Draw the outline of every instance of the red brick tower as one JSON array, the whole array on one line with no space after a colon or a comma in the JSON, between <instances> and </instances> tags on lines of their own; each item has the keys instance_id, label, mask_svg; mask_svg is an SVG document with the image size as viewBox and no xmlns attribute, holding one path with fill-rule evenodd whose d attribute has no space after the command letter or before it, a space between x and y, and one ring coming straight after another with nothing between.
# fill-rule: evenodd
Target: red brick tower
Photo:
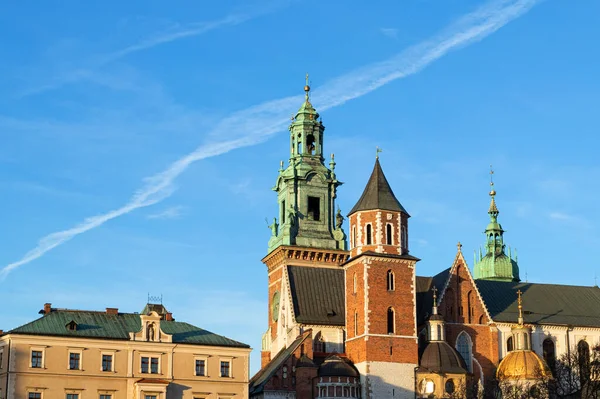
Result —
<instances>
[{"instance_id":1,"label":"red brick tower","mask_svg":"<svg viewBox=\"0 0 600 399\"><path fill-rule=\"evenodd\" d=\"M408 214L393 193L382 170L378 158L362 196L349 214L351 259L346 263L346 323L347 329L346 352L361 374L362 398L414 398L415 369L418 364L418 349L416 327L415 268L418 259L408 254Z\"/></svg>"}]
</instances>

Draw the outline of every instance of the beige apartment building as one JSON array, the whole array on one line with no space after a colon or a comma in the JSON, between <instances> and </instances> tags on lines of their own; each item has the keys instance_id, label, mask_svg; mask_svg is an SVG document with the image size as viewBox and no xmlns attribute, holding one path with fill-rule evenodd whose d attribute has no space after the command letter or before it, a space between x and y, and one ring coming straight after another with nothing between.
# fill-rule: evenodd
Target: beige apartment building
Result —
<instances>
[{"instance_id":1,"label":"beige apartment building","mask_svg":"<svg viewBox=\"0 0 600 399\"><path fill-rule=\"evenodd\" d=\"M250 346L176 320L162 305L148 304L141 313L121 313L115 308L108 308L104 311L84 311L53 308L46 303L39 319L0 335L0 399L226 399L248 398L249 364Z\"/></svg>"}]
</instances>

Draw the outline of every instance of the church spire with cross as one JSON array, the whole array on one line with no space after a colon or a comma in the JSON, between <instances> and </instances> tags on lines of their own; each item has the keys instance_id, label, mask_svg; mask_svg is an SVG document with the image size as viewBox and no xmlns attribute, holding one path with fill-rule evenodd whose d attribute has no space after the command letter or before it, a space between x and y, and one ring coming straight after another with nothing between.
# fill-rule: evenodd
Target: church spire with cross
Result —
<instances>
[{"instance_id":1,"label":"church spire with cross","mask_svg":"<svg viewBox=\"0 0 600 399\"><path fill-rule=\"evenodd\" d=\"M493 179L494 171L490 165L490 190L489 195L491 198L488 213L490 220L485 230L486 240L485 247L486 253L482 257L481 248L478 255L475 251L475 256L474 275L475 279L481 279L505 281L520 281L519 272L517 261L512 259L510 247L508 249L508 255L505 253L506 247L504 243L504 231L498 220L499 211L496 202L496 192Z\"/></svg>"}]
</instances>

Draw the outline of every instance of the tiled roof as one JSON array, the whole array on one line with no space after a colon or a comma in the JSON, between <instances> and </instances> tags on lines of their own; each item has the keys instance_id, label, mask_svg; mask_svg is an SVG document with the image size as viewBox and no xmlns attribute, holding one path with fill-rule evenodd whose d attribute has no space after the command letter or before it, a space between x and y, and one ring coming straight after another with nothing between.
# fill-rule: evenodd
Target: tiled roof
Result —
<instances>
[{"instance_id":1,"label":"tiled roof","mask_svg":"<svg viewBox=\"0 0 600 399\"><path fill-rule=\"evenodd\" d=\"M493 320L497 322L503 322L516 323L518 315L517 300L517 291L522 290L523 310L525 323L600 327L600 288L596 287L576 286L514 282L507 282L484 280L476 280L477 286Z\"/></svg>"},{"instance_id":2,"label":"tiled roof","mask_svg":"<svg viewBox=\"0 0 600 399\"><path fill-rule=\"evenodd\" d=\"M332 325L345 326L345 293L344 270L340 269L294 266L288 266L288 272L296 321L300 323L320 325Z\"/></svg>"},{"instance_id":3,"label":"tiled roof","mask_svg":"<svg viewBox=\"0 0 600 399\"><path fill-rule=\"evenodd\" d=\"M141 331L141 315L129 313L107 314L106 312L53 309L51 312L34 321L9 331L10 334L21 334L76 337L81 338L113 339L118 340L129 340L129 333ZM174 343L181 343L201 345L239 347L250 348L244 344L183 322L162 320L160 325L163 332L172 336ZM73 321L77 324L76 330L70 330L65 326Z\"/></svg>"},{"instance_id":4,"label":"tiled roof","mask_svg":"<svg viewBox=\"0 0 600 399\"><path fill-rule=\"evenodd\" d=\"M307 330L286 348L281 349L277 355L263 368L256 374L252 377L249 383L250 384L249 393L251 395L263 392L264 386L280 367L304 341L307 338L312 334L312 330Z\"/></svg>"},{"instance_id":5,"label":"tiled roof","mask_svg":"<svg viewBox=\"0 0 600 399\"><path fill-rule=\"evenodd\" d=\"M394 194L383 172L378 159L376 159L374 168L368 182L362 195L356 204L349 213L350 215L358 211L379 209L383 210L396 211L407 213Z\"/></svg>"}]
</instances>

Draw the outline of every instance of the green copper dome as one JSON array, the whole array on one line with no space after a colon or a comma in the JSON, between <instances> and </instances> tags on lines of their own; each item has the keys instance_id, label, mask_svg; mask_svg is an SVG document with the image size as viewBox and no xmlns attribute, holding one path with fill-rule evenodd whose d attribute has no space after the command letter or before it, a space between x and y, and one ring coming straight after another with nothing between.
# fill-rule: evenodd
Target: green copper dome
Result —
<instances>
[{"instance_id":1,"label":"green copper dome","mask_svg":"<svg viewBox=\"0 0 600 399\"><path fill-rule=\"evenodd\" d=\"M520 281L519 270L515 252L515 259L512 259L510 248L508 250L508 256L505 252L505 245L503 239L504 230L501 225L497 220L499 212L495 200L496 192L491 182L492 188L490 192L491 200L488 212L490 217L490 221L485 230L486 240L485 248L487 252L483 255L480 247L479 254L475 253L475 258L474 275L475 279L495 280L506 281Z\"/></svg>"}]
</instances>

